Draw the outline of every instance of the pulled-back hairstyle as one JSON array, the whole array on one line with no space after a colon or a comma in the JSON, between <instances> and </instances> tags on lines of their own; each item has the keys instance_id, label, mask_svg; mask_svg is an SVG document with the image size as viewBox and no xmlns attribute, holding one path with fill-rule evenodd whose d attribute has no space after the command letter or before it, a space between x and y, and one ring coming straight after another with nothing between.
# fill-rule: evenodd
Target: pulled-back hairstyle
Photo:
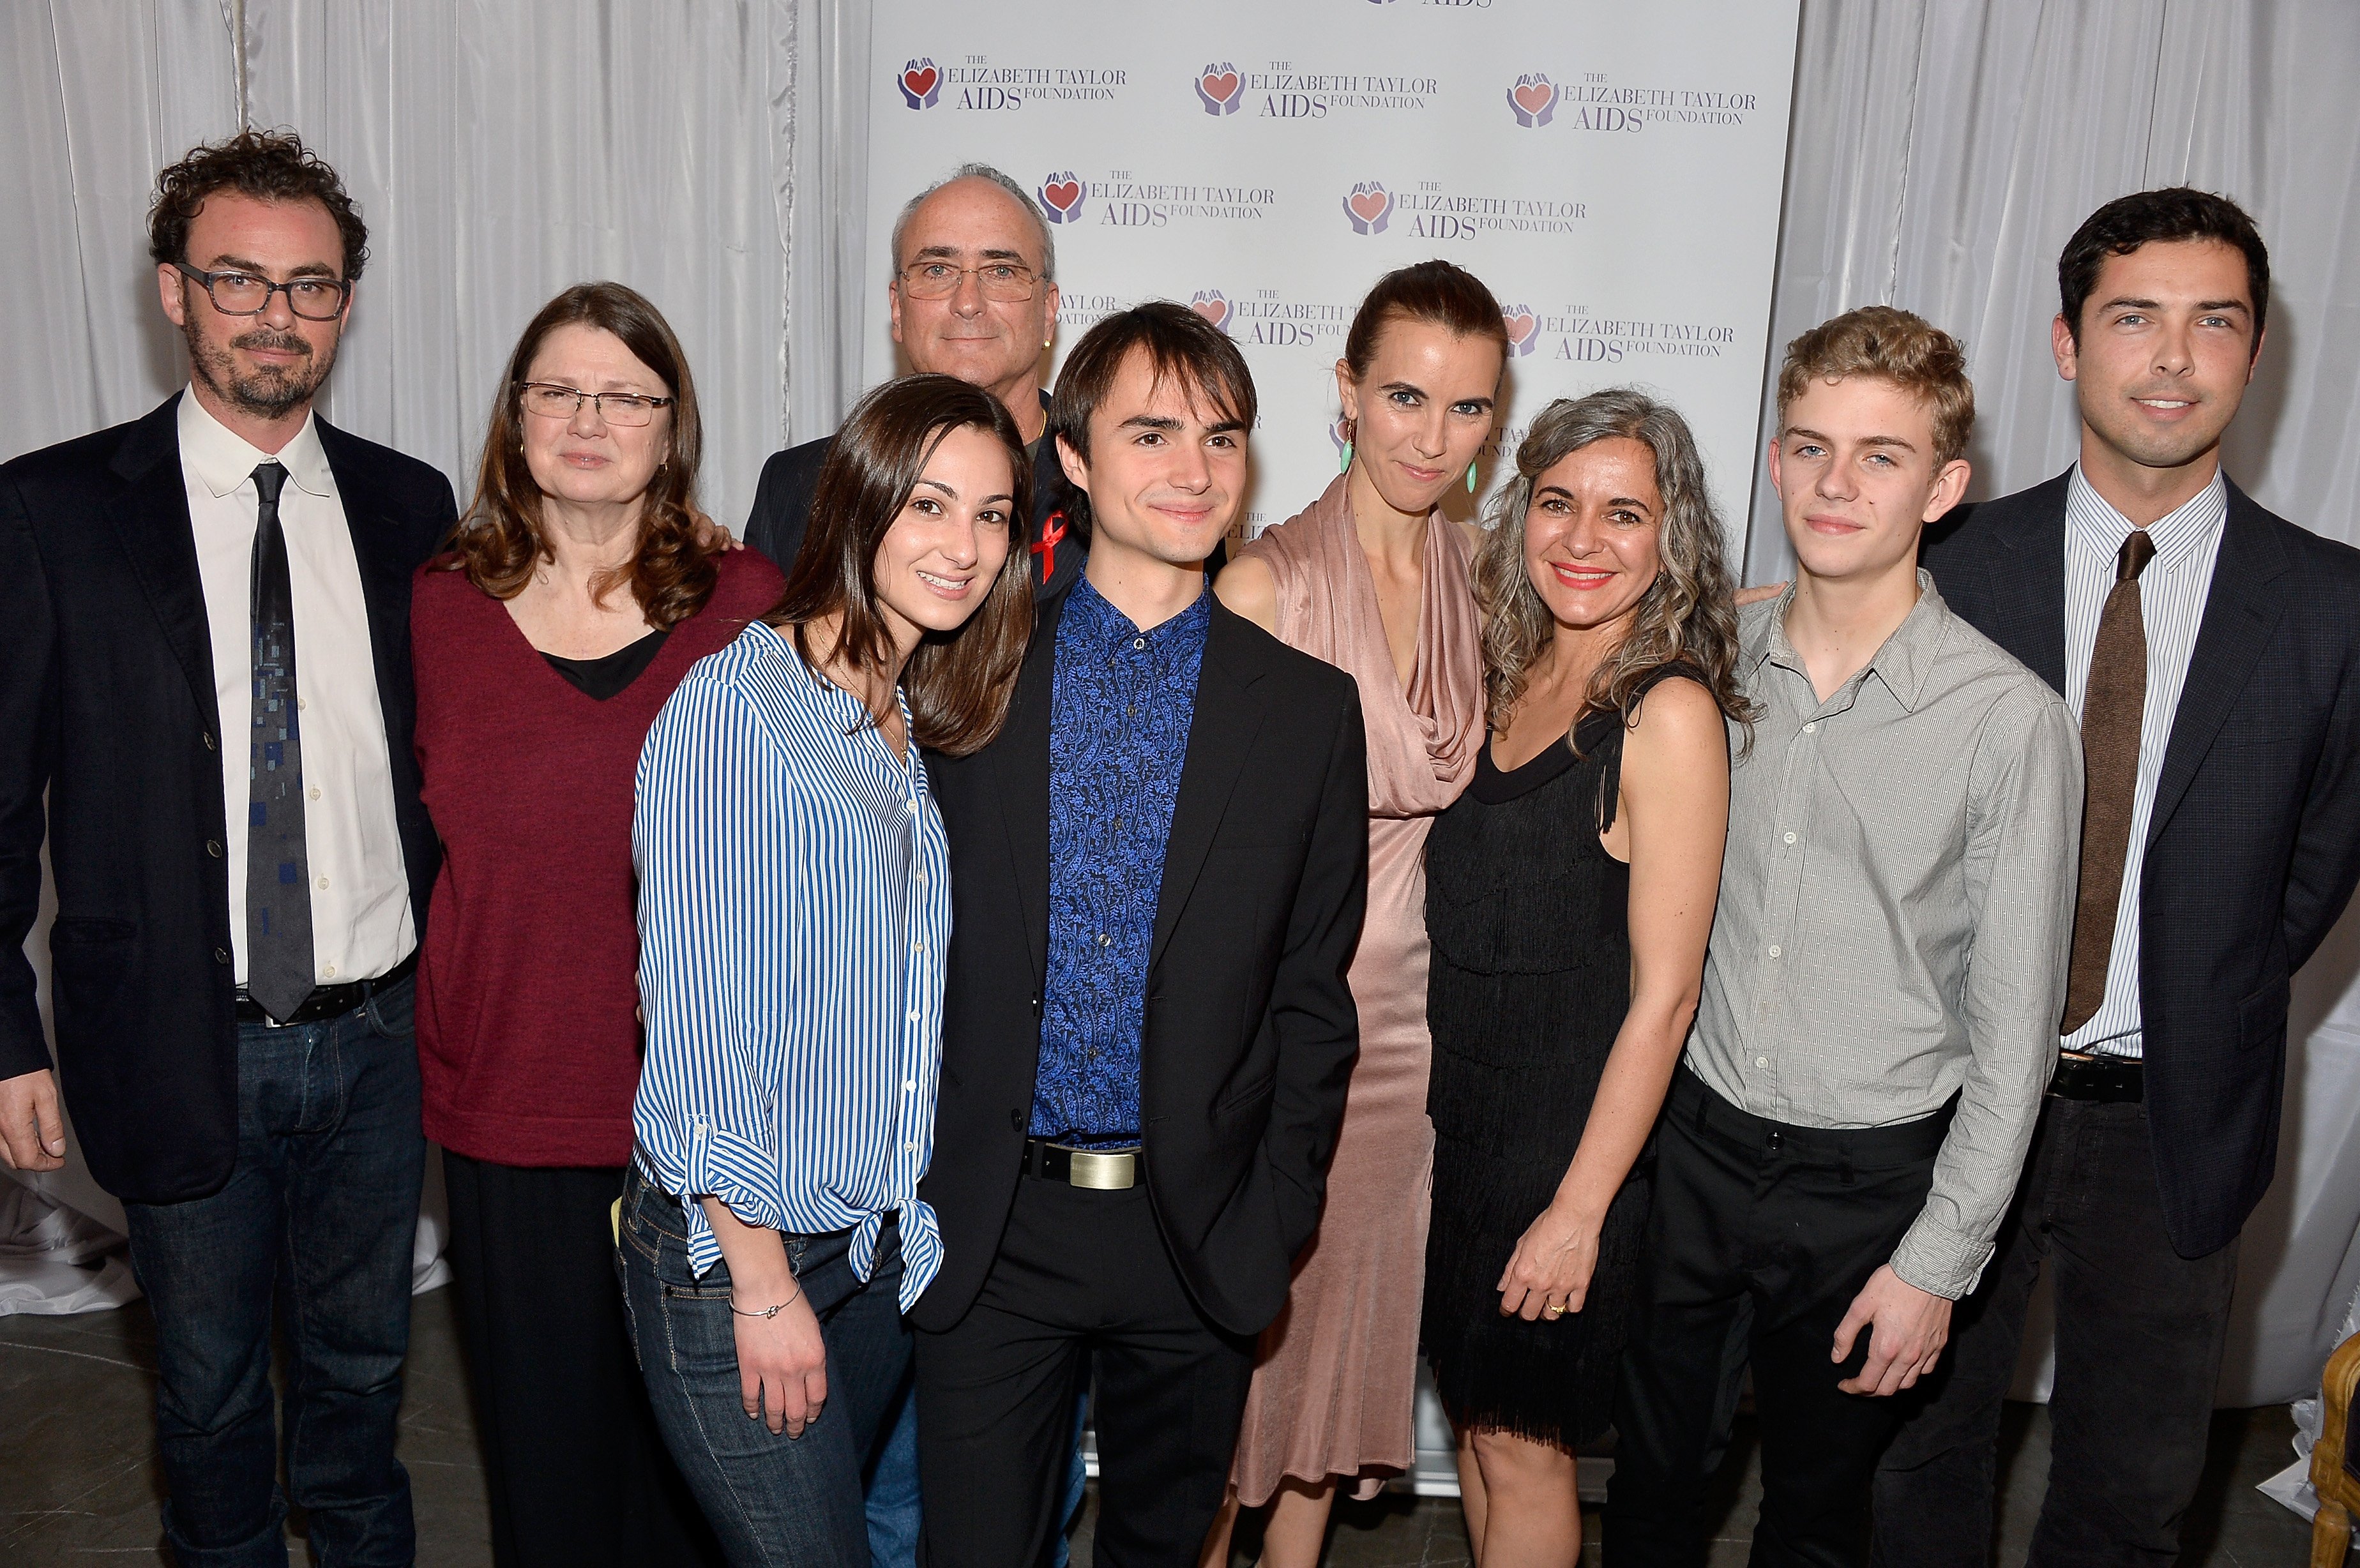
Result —
<instances>
[{"instance_id":1,"label":"pulled-back hairstyle","mask_svg":"<svg viewBox=\"0 0 2360 1568\"><path fill-rule=\"evenodd\" d=\"M1540 477L1571 454L1610 437L1634 439L1651 451L1663 508L1657 543L1660 569L1635 608L1628 632L1591 676L1584 710L1613 711L1634 723L1637 691L1653 670L1680 660L1697 667L1724 713L1749 724L1754 716L1738 673L1739 643L1732 577L1723 559L1721 528L1706 487L1702 463L1687 422L1674 408L1632 387L1615 387L1551 403L1535 420L1515 455L1515 477L1493 498L1488 531L1473 563L1473 590L1483 616L1484 676L1489 727L1501 731L1525 691L1530 666L1555 637L1555 617L1529 579L1525 563L1526 520Z\"/></svg>"},{"instance_id":2,"label":"pulled-back hairstyle","mask_svg":"<svg viewBox=\"0 0 2360 1568\"><path fill-rule=\"evenodd\" d=\"M1164 299L1153 299L1116 312L1087 331L1067 356L1049 402L1049 441L1061 437L1086 463L1090 457L1090 417L1106 399L1134 348L1145 353L1158 387L1176 377L1193 403L1208 403L1224 419L1235 419L1251 433L1259 407L1254 397L1253 373L1227 333L1187 307ZM1091 529L1090 499L1078 486L1066 486L1065 516L1087 540Z\"/></svg>"},{"instance_id":3,"label":"pulled-back hairstyle","mask_svg":"<svg viewBox=\"0 0 2360 1568\"><path fill-rule=\"evenodd\" d=\"M1365 379L1384 328L1397 321L1412 321L1440 326L1455 335L1486 337L1498 343L1504 365L1511 343L1502 310L1490 289L1472 274L1446 260L1432 259L1395 269L1382 276L1361 302L1347 334L1343 357L1355 382Z\"/></svg>"},{"instance_id":4,"label":"pulled-back hairstyle","mask_svg":"<svg viewBox=\"0 0 2360 1568\"><path fill-rule=\"evenodd\" d=\"M1785 429L1787 407L1816 381L1840 381L1849 376L1871 376L1892 384L1924 404L1934 419L1934 467L1967 456L1967 439L1975 429L1975 385L1967 378L1967 353L1955 338L1922 317L1893 305L1865 305L1823 321L1786 345L1786 362L1778 367L1778 424Z\"/></svg>"},{"instance_id":5,"label":"pulled-back hairstyle","mask_svg":"<svg viewBox=\"0 0 2360 1568\"><path fill-rule=\"evenodd\" d=\"M450 569L463 570L477 589L505 601L523 591L540 561L554 558L540 522L542 494L524 456L521 387L543 343L557 328L574 323L595 327L615 336L660 379L675 402L654 416L669 426L669 451L641 498L638 547L628 565L592 579L591 591L597 600L627 583L650 626L667 630L702 610L716 582L718 546L701 542L695 499L701 455L701 423L694 387L682 347L660 311L639 293L617 282L593 282L570 287L549 302L527 325L509 359L497 392L479 464L475 491L450 541Z\"/></svg>"},{"instance_id":6,"label":"pulled-back hairstyle","mask_svg":"<svg viewBox=\"0 0 2360 1568\"><path fill-rule=\"evenodd\" d=\"M2106 256L2129 255L2150 242L2212 240L2235 247L2245 257L2253 312L2253 354L2258 354L2270 290L2267 250L2250 216L2231 199L2185 186L2133 192L2107 202L2087 218L2064 246L2059 260L2060 313L2074 342L2079 344L2081 314Z\"/></svg>"},{"instance_id":7,"label":"pulled-back hairstyle","mask_svg":"<svg viewBox=\"0 0 2360 1568\"><path fill-rule=\"evenodd\" d=\"M337 225L343 247L343 279L357 280L367 259L366 229L333 169L308 150L291 130L246 130L223 141L194 147L178 162L160 170L149 213L150 257L159 265L189 261L186 250L189 229L209 196L225 190L267 202L318 201Z\"/></svg>"},{"instance_id":8,"label":"pulled-back hairstyle","mask_svg":"<svg viewBox=\"0 0 2360 1568\"><path fill-rule=\"evenodd\" d=\"M805 539L779 603L761 618L774 627L788 628L799 656L814 670L837 657L858 669L875 672L890 668L891 637L876 587L876 561L881 542L908 503L934 452L952 430L974 427L995 436L1007 451L1011 474L1009 553L983 604L956 631L923 637L901 671L901 688L910 708L914 743L951 757L967 756L994 739L1004 721L1032 622L1032 579L1022 536L1031 513L1032 466L1015 421L994 396L947 375L919 374L880 385L860 398L834 439L816 481ZM836 641L826 649L811 646L810 623L831 615L839 617Z\"/></svg>"}]
</instances>

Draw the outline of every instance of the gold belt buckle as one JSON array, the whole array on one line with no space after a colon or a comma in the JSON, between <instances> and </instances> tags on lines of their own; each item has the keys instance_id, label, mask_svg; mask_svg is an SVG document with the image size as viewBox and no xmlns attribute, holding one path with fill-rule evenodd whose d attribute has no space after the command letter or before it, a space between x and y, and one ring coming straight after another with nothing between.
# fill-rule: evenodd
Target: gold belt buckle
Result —
<instances>
[{"instance_id":1,"label":"gold belt buckle","mask_svg":"<svg viewBox=\"0 0 2360 1568\"><path fill-rule=\"evenodd\" d=\"M1075 1149L1068 1150L1069 1185L1094 1190L1128 1190L1136 1184L1137 1150L1105 1151Z\"/></svg>"}]
</instances>

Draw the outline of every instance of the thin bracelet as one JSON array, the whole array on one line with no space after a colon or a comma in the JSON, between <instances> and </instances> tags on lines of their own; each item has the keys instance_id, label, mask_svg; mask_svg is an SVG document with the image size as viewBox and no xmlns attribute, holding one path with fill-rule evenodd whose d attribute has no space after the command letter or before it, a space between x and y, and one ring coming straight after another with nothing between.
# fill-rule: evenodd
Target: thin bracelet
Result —
<instances>
[{"instance_id":1,"label":"thin bracelet","mask_svg":"<svg viewBox=\"0 0 2360 1568\"><path fill-rule=\"evenodd\" d=\"M771 1319L801 1297L802 1289L799 1280L795 1290L785 1301L760 1310L741 1310L735 1305L734 1292L728 1301L729 1308L733 1314L753 1318Z\"/></svg>"}]
</instances>

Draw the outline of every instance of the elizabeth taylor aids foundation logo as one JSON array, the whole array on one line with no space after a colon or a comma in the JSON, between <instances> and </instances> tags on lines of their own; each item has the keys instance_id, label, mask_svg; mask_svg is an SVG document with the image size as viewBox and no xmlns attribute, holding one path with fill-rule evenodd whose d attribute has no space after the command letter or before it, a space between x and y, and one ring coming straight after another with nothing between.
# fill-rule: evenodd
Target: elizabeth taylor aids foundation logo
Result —
<instances>
[{"instance_id":1,"label":"elizabeth taylor aids foundation logo","mask_svg":"<svg viewBox=\"0 0 2360 1568\"><path fill-rule=\"evenodd\" d=\"M1533 353L1537 342L1540 321L1525 305L1520 303L1502 311L1503 325L1509 336L1512 355L1527 356Z\"/></svg>"},{"instance_id":2,"label":"elizabeth taylor aids foundation logo","mask_svg":"<svg viewBox=\"0 0 2360 1568\"><path fill-rule=\"evenodd\" d=\"M1194 293L1189 303L1191 309L1218 329L1226 332L1232 312L1230 303L1219 289L1206 289Z\"/></svg>"},{"instance_id":3,"label":"elizabeth taylor aids foundation logo","mask_svg":"<svg viewBox=\"0 0 2360 1568\"><path fill-rule=\"evenodd\" d=\"M1343 208L1356 234L1365 235L1384 233L1393 206L1393 198L1381 182L1357 182L1343 201Z\"/></svg>"},{"instance_id":4,"label":"elizabeth taylor aids foundation logo","mask_svg":"<svg viewBox=\"0 0 2360 1568\"><path fill-rule=\"evenodd\" d=\"M922 110L934 106L939 99L943 75L931 59L923 57L905 62L896 80L896 84L904 99L906 107L913 111Z\"/></svg>"},{"instance_id":5,"label":"elizabeth taylor aids foundation logo","mask_svg":"<svg viewBox=\"0 0 2360 1568\"><path fill-rule=\"evenodd\" d=\"M1195 80L1195 89L1205 112L1215 116L1236 114L1243 100L1243 78L1229 62L1205 65Z\"/></svg>"},{"instance_id":6,"label":"elizabeth taylor aids foundation logo","mask_svg":"<svg viewBox=\"0 0 2360 1568\"><path fill-rule=\"evenodd\" d=\"M1063 224L1078 221L1087 186L1069 170L1049 174L1039 188L1038 195L1051 223Z\"/></svg>"},{"instance_id":7,"label":"elizabeth taylor aids foundation logo","mask_svg":"<svg viewBox=\"0 0 2360 1568\"><path fill-rule=\"evenodd\" d=\"M1514 85L1507 91L1507 100L1519 126L1533 128L1548 125L1553 117L1558 96L1557 88L1546 74L1533 73L1520 76Z\"/></svg>"}]
</instances>

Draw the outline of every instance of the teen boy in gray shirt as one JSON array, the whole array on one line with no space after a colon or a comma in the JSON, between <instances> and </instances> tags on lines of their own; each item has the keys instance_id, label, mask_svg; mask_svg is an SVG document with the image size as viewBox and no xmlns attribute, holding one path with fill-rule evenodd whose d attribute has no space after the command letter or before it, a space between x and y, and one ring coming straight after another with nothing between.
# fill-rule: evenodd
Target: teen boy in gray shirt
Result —
<instances>
[{"instance_id":1,"label":"teen boy in gray shirt","mask_svg":"<svg viewBox=\"0 0 2360 1568\"><path fill-rule=\"evenodd\" d=\"M1703 1458L1713 1443L1724 1344L1747 1335L1763 1441L1764 1491L1756 1560L1840 1563L1857 1554L1872 1469L1897 1419L1889 1396L1931 1370L1944 1345L1952 1301L1974 1287L2017 1176L2051 1065L2070 928L2081 782L2075 727L2053 690L1951 613L1915 562L1921 527L1954 506L1965 486L1973 397L1957 343L1907 311L1871 306L1826 322L1790 344L1779 383L1780 432L1769 460L1799 570L1793 588L1741 615L1742 669L1760 715L1750 737L1734 737L1729 842L1696 1028L1666 1106L1641 1294L1624 1366L1605 1552L1613 1565L1704 1562Z\"/></svg>"}]
</instances>

